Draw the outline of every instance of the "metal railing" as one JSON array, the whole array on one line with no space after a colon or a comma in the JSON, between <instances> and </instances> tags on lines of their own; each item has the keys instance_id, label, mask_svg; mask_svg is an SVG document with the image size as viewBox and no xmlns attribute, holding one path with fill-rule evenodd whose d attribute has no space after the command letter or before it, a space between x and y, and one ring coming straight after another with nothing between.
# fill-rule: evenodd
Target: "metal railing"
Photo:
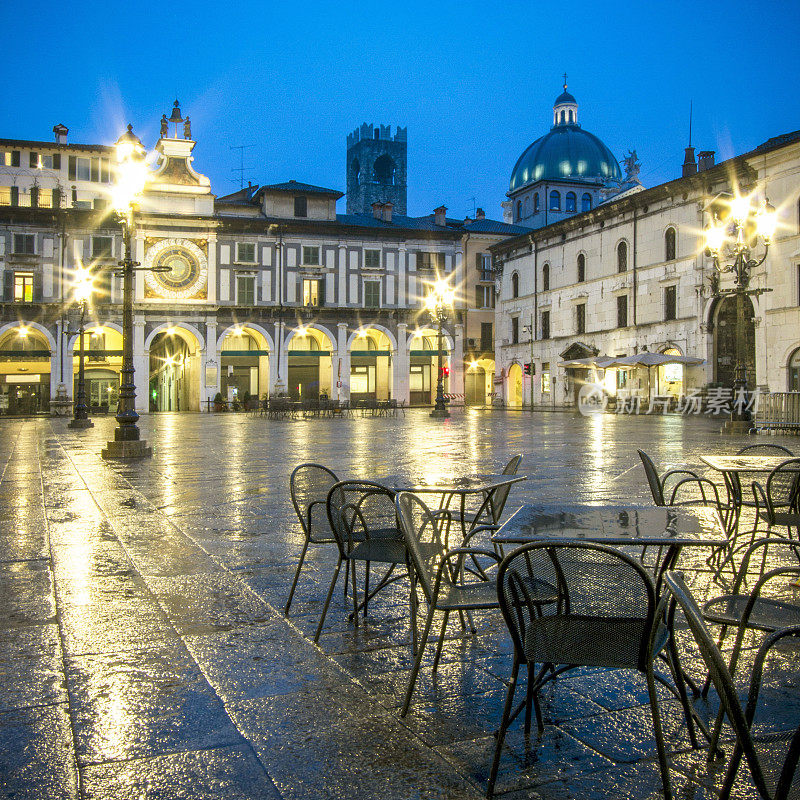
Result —
<instances>
[{"instance_id":1,"label":"metal railing","mask_svg":"<svg viewBox=\"0 0 800 800\"><path fill-rule=\"evenodd\" d=\"M800 433L800 392L774 392L776 393L763 394L759 397L754 426L759 431L777 430L776 431Z\"/></svg>"}]
</instances>

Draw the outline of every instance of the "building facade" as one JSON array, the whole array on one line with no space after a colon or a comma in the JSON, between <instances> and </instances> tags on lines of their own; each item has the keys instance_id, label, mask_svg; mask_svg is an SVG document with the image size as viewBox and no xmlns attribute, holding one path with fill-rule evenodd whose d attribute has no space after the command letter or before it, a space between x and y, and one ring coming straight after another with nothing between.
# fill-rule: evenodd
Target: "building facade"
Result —
<instances>
[{"instance_id":1,"label":"building facade","mask_svg":"<svg viewBox=\"0 0 800 800\"><path fill-rule=\"evenodd\" d=\"M481 294L479 318L471 316L478 286L491 287L488 246L524 229L483 218L453 221L443 208L418 219L397 213L391 201L372 202L369 213L336 214L340 191L293 181L244 189L219 199L193 164L191 126L176 107L169 121L163 116L156 163L134 216L133 250L143 269L136 272L133 335L137 411L193 411L207 409L217 395L230 402L284 393L297 398L393 399L412 404L431 404L436 392L438 337L423 306L431 282L445 277L457 291L456 305L445 327L446 392L464 400L466 371L472 402L488 402L493 371L492 292ZM116 269L122 255L121 229L108 203L114 180L112 148L67 143L67 129L56 125L54 143L2 140L5 167L0 173L0 257L3 293L0 309L0 413L44 412L52 399L73 397L78 345L72 288L80 267L95 273L95 291L85 333L87 395L93 410L115 409L122 356L121 321L122 284Z\"/></svg>"},{"instance_id":2,"label":"building facade","mask_svg":"<svg viewBox=\"0 0 800 800\"><path fill-rule=\"evenodd\" d=\"M490 247L499 278L497 373L509 406L558 407L573 405L583 382L600 380L609 395L685 395L714 386L731 388L735 363L735 299L719 295L719 289L733 288L731 273L718 273L705 249L703 233L717 207L735 194L752 194L777 208L779 226L765 261L751 273L750 287L758 291L750 297L752 308L747 308L747 372L750 385L773 391L800 390L800 207L800 131L771 139L753 151L716 165L709 150L696 170L684 169L684 177L658 186L620 195L598 206ZM705 363L695 367L669 366L637 371L576 369L559 366L559 362L596 355L623 356L647 351L701 357Z\"/></svg>"}]
</instances>

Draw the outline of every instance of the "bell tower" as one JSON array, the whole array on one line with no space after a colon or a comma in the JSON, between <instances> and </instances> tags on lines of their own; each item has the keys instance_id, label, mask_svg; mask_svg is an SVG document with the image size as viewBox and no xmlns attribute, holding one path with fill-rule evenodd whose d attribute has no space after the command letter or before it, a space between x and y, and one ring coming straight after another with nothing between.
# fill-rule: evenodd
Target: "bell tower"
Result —
<instances>
[{"instance_id":1,"label":"bell tower","mask_svg":"<svg viewBox=\"0 0 800 800\"><path fill-rule=\"evenodd\" d=\"M392 203L395 213L403 215L407 214L407 128L397 127L393 137L391 131L391 126L364 124L347 136L347 198L346 209L348 214L372 214L372 203Z\"/></svg>"}]
</instances>

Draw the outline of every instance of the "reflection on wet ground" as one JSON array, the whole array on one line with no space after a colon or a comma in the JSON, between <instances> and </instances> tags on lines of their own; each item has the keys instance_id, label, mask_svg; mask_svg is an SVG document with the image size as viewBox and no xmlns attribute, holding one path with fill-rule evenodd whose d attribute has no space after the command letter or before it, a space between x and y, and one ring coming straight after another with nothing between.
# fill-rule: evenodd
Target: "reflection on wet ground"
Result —
<instances>
[{"instance_id":1,"label":"reflection on wet ground","mask_svg":"<svg viewBox=\"0 0 800 800\"><path fill-rule=\"evenodd\" d=\"M271 420L245 415L152 415L141 419L142 435L155 447L152 461L110 465L99 459L100 449L113 434L114 419L97 419L94 430L70 431L62 419L0 422L0 793L14 798L480 798L484 793L511 660L511 645L498 612L476 614L478 636L466 635L456 619L450 624L438 673L432 678L433 647L423 663L410 713L401 721L399 712L411 665L407 581L398 581L377 596L357 628L346 619L353 602L337 589L318 648L311 641L335 562L334 548L317 546L310 551L288 622L281 614L302 542L288 493L288 474L301 461L325 463L342 478L396 475L431 481L449 476L499 472L512 454L521 452L524 481L512 487L506 514L524 502L651 502L635 448L647 449L662 470L686 463L697 465L702 453L729 453L754 440L719 437L719 421L705 418L581 417L555 413L457 412L445 422L416 409L399 418ZM497 790L505 798L647 798L661 796L646 689L637 675L584 670L557 681L543 696L544 736L527 740L516 725L509 733ZM665 693L664 713L677 797L715 798L723 770L706 768L704 753L690 750L679 706ZM695 589L706 592L711 577L701 559L684 565ZM796 438L770 440L798 449Z\"/></svg>"}]
</instances>

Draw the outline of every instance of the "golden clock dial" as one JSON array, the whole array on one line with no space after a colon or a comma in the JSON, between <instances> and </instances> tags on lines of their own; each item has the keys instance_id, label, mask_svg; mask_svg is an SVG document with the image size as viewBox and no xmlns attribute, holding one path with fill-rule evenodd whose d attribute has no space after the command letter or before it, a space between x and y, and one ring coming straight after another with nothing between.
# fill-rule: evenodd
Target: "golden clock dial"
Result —
<instances>
[{"instance_id":1,"label":"golden clock dial","mask_svg":"<svg viewBox=\"0 0 800 800\"><path fill-rule=\"evenodd\" d=\"M155 273L157 281L165 288L171 290L180 290L192 285L197 279L200 268L197 260L189 250L179 246L165 249L158 257L155 265L160 268L168 267L169 271Z\"/></svg>"}]
</instances>

